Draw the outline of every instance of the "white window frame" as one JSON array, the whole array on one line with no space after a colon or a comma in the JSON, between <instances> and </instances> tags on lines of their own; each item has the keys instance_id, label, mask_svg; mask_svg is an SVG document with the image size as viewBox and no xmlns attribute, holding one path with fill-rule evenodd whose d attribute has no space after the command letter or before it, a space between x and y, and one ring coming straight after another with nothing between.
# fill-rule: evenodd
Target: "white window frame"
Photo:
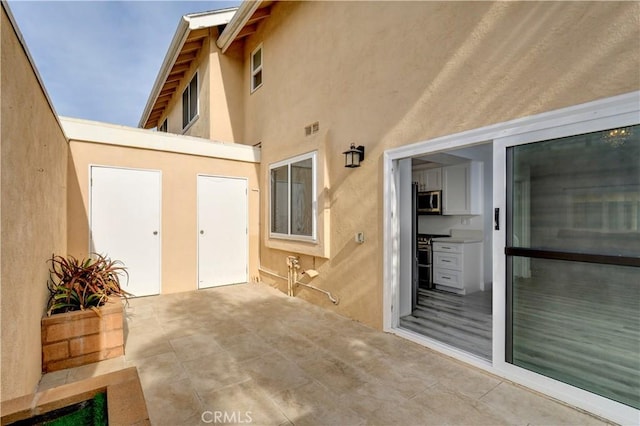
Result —
<instances>
[{"instance_id":1,"label":"white window frame","mask_svg":"<svg viewBox=\"0 0 640 426\"><path fill-rule=\"evenodd\" d=\"M261 43L251 54L250 62L251 68L251 75L250 79L251 93L255 92L258 89L263 86L263 76L264 54L263 46ZM255 56L260 50L260 55L261 57L260 64L256 69L254 66L254 60ZM260 73L262 77L259 85L254 86L254 80L255 76Z\"/></svg>"},{"instance_id":2,"label":"white window frame","mask_svg":"<svg viewBox=\"0 0 640 426\"><path fill-rule=\"evenodd\" d=\"M189 81L182 93L182 116L183 132L189 129L192 124L196 121L199 116L199 98L198 94L200 85L199 80L199 73L196 71L193 77ZM188 92L189 98L187 102L187 107L190 108L191 104L191 99L193 95L191 92L191 86L194 80L196 81L196 86L195 90L196 102L195 111L193 112L193 116L191 116L192 111L189 108L188 112L189 120L185 125L184 119L185 109L184 94Z\"/></svg>"},{"instance_id":3,"label":"white window frame","mask_svg":"<svg viewBox=\"0 0 640 426\"><path fill-rule=\"evenodd\" d=\"M163 132L167 133L168 129L168 123L167 118L165 118L160 125L159 127L158 125L158 130L159 132Z\"/></svg>"},{"instance_id":4,"label":"white window frame","mask_svg":"<svg viewBox=\"0 0 640 426\"><path fill-rule=\"evenodd\" d=\"M269 166L269 173L268 177L269 181L269 207L268 211L269 233L269 237L273 238L297 241L317 242L317 150L309 153L303 154L271 164ZM303 161L308 159L312 159L312 213L312 232L311 236L307 236L291 234L291 197L290 184L287 185L287 205L288 221L287 226L288 230L287 234L272 232L272 212L273 202L272 198L271 177L272 170L285 166L288 166L288 178L290 183L291 175L291 165L295 163Z\"/></svg>"}]
</instances>

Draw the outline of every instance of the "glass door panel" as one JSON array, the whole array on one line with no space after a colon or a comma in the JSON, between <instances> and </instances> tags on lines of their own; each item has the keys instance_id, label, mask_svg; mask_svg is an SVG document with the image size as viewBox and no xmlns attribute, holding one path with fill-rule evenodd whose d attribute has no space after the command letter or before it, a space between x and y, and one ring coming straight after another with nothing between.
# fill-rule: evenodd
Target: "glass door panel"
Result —
<instances>
[{"instance_id":1,"label":"glass door panel","mask_svg":"<svg viewBox=\"0 0 640 426\"><path fill-rule=\"evenodd\" d=\"M640 408L640 125L510 147L507 152L507 339L506 360L511 363L636 408Z\"/></svg>"}]
</instances>

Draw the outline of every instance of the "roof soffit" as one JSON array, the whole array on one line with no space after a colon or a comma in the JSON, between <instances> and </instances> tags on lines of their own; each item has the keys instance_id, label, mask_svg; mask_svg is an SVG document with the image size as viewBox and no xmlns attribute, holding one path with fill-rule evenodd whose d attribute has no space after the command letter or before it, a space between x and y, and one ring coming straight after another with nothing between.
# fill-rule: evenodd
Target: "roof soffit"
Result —
<instances>
[{"instance_id":1,"label":"roof soffit","mask_svg":"<svg viewBox=\"0 0 640 426\"><path fill-rule=\"evenodd\" d=\"M167 107L184 78L187 78L186 72L191 68L193 61L197 58L211 27L226 25L216 43L223 53L234 43L256 32L259 22L269 17L273 1L250 0L242 3L240 7L211 12L205 12L183 16L157 78L140 121L139 127L148 128L158 127L160 119L164 114Z\"/></svg>"},{"instance_id":2,"label":"roof soffit","mask_svg":"<svg viewBox=\"0 0 640 426\"><path fill-rule=\"evenodd\" d=\"M256 32L259 22L271 16L271 7L276 1L259 1L244 1L239 8L236 14L220 35L216 43L224 54L232 44Z\"/></svg>"},{"instance_id":3,"label":"roof soffit","mask_svg":"<svg viewBox=\"0 0 640 426\"><path fill-rule=\"evenodd\" d=\"M198 56L211 27L227 24L233 17L238 8L231 8L223 10L186 15L181 18L175 34L157 77L139 123L139 127L148 129L158 126L159 120L163 115L168 104L180 85L181 81L186 77L186 71L190 69L194 61Z\"/></svg>"}]
</instances>

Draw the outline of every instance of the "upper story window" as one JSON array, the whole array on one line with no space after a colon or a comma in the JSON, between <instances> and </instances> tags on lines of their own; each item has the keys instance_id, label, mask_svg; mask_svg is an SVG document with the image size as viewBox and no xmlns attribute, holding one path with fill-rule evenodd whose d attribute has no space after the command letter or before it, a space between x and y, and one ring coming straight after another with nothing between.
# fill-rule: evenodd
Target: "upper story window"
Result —
<instances>
[{"instance_id":1,"label":"upper story window","mask_svg":"<svg viewBox=\"0 0 640 426\"><path fill-rule=\"evenodd\" d=\"M167 132L167 120L166 118L158 128L158 131L161 132Z\"/></svg>"},{"instance_id":2,"label":"upper story window","mask_svg":"<svg viewBox=\"0 0 640 426\"><path fill-rule=\"evenodd\" d=\"M262 84L263 55L262 48L261 44L251 55L251 92L257 90Z\"/></svg>"},{"instance_id":3,"label":"upper story window","mask_svg":"<svg viewBox=\"0 0 640 426\"><path fill-rule=\"evenodd\" d=\"M194 120L197 115L198 105L198 73L196 73L192 79L189 84L185 89L182 96L183 116L182 124L184 129Z\"/></svg>"},{"instance_id":4,"label":"upper story window","mask_svg":"<svg viewBox=\"0 0 640 426\"><path fill-rule=\"evenodd\" d=\"M316 151L270 165L270 235L276 237L309 240L316 240Z\"/></svg>"}]
</instances>

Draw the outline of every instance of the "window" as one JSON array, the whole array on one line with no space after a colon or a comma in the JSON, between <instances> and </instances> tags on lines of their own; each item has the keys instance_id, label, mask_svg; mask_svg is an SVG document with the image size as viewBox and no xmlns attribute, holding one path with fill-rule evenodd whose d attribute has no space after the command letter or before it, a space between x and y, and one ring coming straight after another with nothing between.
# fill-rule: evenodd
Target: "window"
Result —
<instances>
[{"instance_id":1,"label":"window","mask_svg":"<svg viewBox=\"0 0 640 426\"><path fill-rule=\"evenodd\" d=\"M316 194L315 183L316 153L314 152L270 165L270 232L272 236L300 239L310 239L315 240L316 220Z\"/></svg>"},{"instance_id":2,"label":"window","mask_svg":"<svg viewBox=\"0 0 640 426\"><path fill-rule=\"evenodd\" d=\"M263 66L262 53L262 46L260 46L251 54L251 92L253 92L259 88L262 84L262 70Z\"/></svg>"},{"instance_id":3,"label":"window","mask_svg":"<svg viewBox=\"0 0 640 426\"><path fill-rule=\"evenodd\" d=\"M161 132L167 132L167 120L166 118L158 128L158 131Z\"/></svg>"},{"instance_id":4,"label":"window","mask_svg":"<svg viewBox=\"0 0 640 426\"><path fill-rule=\"evenodd\" d=\"M196 73L189 84L185 89L182 96L183 112L183 129L185 129L195 118L197 114L198 104L198 74Z\"/></svg>"}]
</instances>

